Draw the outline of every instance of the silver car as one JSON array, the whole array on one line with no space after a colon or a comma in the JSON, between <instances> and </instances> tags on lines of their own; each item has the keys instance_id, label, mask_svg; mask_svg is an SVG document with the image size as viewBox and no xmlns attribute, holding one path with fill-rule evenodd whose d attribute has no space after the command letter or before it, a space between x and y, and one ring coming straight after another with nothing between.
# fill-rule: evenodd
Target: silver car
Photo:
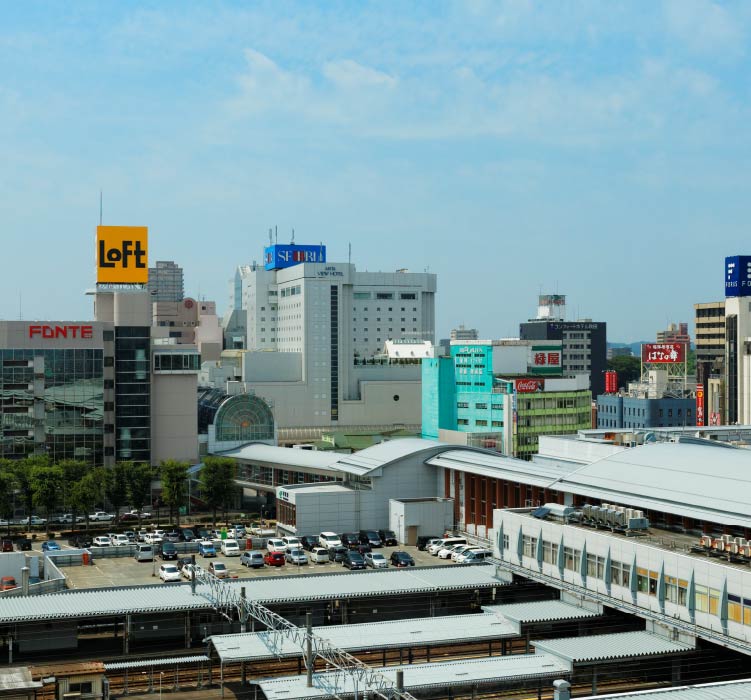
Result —
<instances>
[{"instance_id":1,"label":"silver car","mask_svg":"<svg viewBox=\"0 0 751 700\"><path fill-rule=\"evenodd\" d=\"M286 553L285 560L289 563L297 565L304 565L308 564L308 558L304 550L298 548L290 550Z\"/></svg>"},{"instance_id":2,"label":"silver car","mask_svg":"<svg viewBox=\"0 0 751 700\"><path fill-rule=\"evenodd\" d=\"M389 562L384 556L384 555L378 552L366 552L364 556L366 566L374 569L379 568L389 569Z\"/></svg>"}]
</instances>

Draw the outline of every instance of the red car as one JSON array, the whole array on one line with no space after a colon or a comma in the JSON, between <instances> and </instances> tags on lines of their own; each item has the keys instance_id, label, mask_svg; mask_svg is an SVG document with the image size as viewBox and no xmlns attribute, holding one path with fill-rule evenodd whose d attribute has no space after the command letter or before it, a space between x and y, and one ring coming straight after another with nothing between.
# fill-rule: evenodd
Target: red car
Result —
<instances>
[{"instance_id":1,"label":"red car","mask_svg":"<svg viewBox=\"0 0 751 700\"><path fill-rule=\"evenodd\" d=\"M13 589L17 587L16 581L14 577L10 576L4 576L0 581L0 590L4 591Z\"/></svg>"},{"instance_id":2,"label":"red car","mask_svg":"<svg viewBox=\"0 0 751 700\"><path fill-rule=\"evenodd\" d=\"M2 552L12 552L13 550L13 544L12 540L7 539L3 539L2 542Z\"/></svg>"},{"instance_id":3,"label":"red car","mask_svg":"<svg viewBox=\"0 0 751 700\"><path fill-rule=\"evenodd\" d=\"M269 566L285 566L285 556L283 552L278 552L267 552L264 556L264 563Z\"/></svg>"}]
</instances>

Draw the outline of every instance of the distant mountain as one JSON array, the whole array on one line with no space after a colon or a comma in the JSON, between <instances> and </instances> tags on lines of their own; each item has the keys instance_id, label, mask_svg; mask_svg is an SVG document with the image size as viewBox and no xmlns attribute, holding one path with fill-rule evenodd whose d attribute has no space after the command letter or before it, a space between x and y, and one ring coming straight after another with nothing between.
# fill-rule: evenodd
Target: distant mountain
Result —
<instances>
[{"instance_id":1,"label":"distant mountain","mask_svg":"<svg viewBox=\"0 0 751 700\"><path fill-rule=\"evenodd\" d=\"M627 347L631 349L632 353L636 356L640 356L641 350L641 345L646 343L655 342L654 340L643 340L630 343L614 342L608 342L607 344L608 348L615 347Z\"/></svg>"}]
</instances>

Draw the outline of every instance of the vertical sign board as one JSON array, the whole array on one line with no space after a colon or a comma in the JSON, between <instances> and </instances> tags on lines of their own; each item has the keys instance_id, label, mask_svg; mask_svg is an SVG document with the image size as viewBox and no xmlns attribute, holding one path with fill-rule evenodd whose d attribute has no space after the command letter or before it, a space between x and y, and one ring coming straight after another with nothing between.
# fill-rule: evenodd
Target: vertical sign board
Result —
<instances>
[{"instance_id":1,"label":"vertical sign board","mask_svg":"<svg viewBox=\"0 0 751 700\"><path fill-rule=\"evenodd\" d=\"M731 256L725 258L725 297L742 297L751 296L751 256Z\"/></svg>"},{"instance_id":2,"label":"vertical sign board","mask_svg":"<svg viewBox=\"0 0 751 700\"><path fill-rule=\"evenodd\" d=\"M97 284L112 284L139 285L148 283L148 227L98 226L97 231L96 256L97 276Z\"/></svg>"},{"instance_id":3,"label":"vertical sign board","mask_svg":"<svg viewBox=\"0 0 751 700\"><path fill-rule=\"evenodd\" d=\"M704 401L704 388L702 384L697 384L696 391L696 426L705 426Z\"/></svg>"}]
</instances>

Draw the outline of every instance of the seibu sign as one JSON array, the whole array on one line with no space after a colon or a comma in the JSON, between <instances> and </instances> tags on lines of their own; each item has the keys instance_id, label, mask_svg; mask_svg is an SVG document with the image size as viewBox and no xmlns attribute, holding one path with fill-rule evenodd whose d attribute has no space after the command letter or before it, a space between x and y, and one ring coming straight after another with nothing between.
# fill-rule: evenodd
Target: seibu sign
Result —
<instances>
[{"instance_id":1,"label":"seibu sign","mask_svg":"<svg viewBox=\"0 0 751 700\"><path fill-rule=\"evenodd\" d=\"M93 339L93 325L30 325L28 328L28 337L33 338L40 337L46 339L66 338Z\"/></svg>"},{"instance_id":2,"label":"seibu sign","mask_svg":"<svg viewBox=\"0 0 751 700\"><path fill-rule=\"evenodd\" d=\"M544 379L515 379L515 389L517 393L533 393L542 392L544 389Z\"/></svg>"}]
</instances>

